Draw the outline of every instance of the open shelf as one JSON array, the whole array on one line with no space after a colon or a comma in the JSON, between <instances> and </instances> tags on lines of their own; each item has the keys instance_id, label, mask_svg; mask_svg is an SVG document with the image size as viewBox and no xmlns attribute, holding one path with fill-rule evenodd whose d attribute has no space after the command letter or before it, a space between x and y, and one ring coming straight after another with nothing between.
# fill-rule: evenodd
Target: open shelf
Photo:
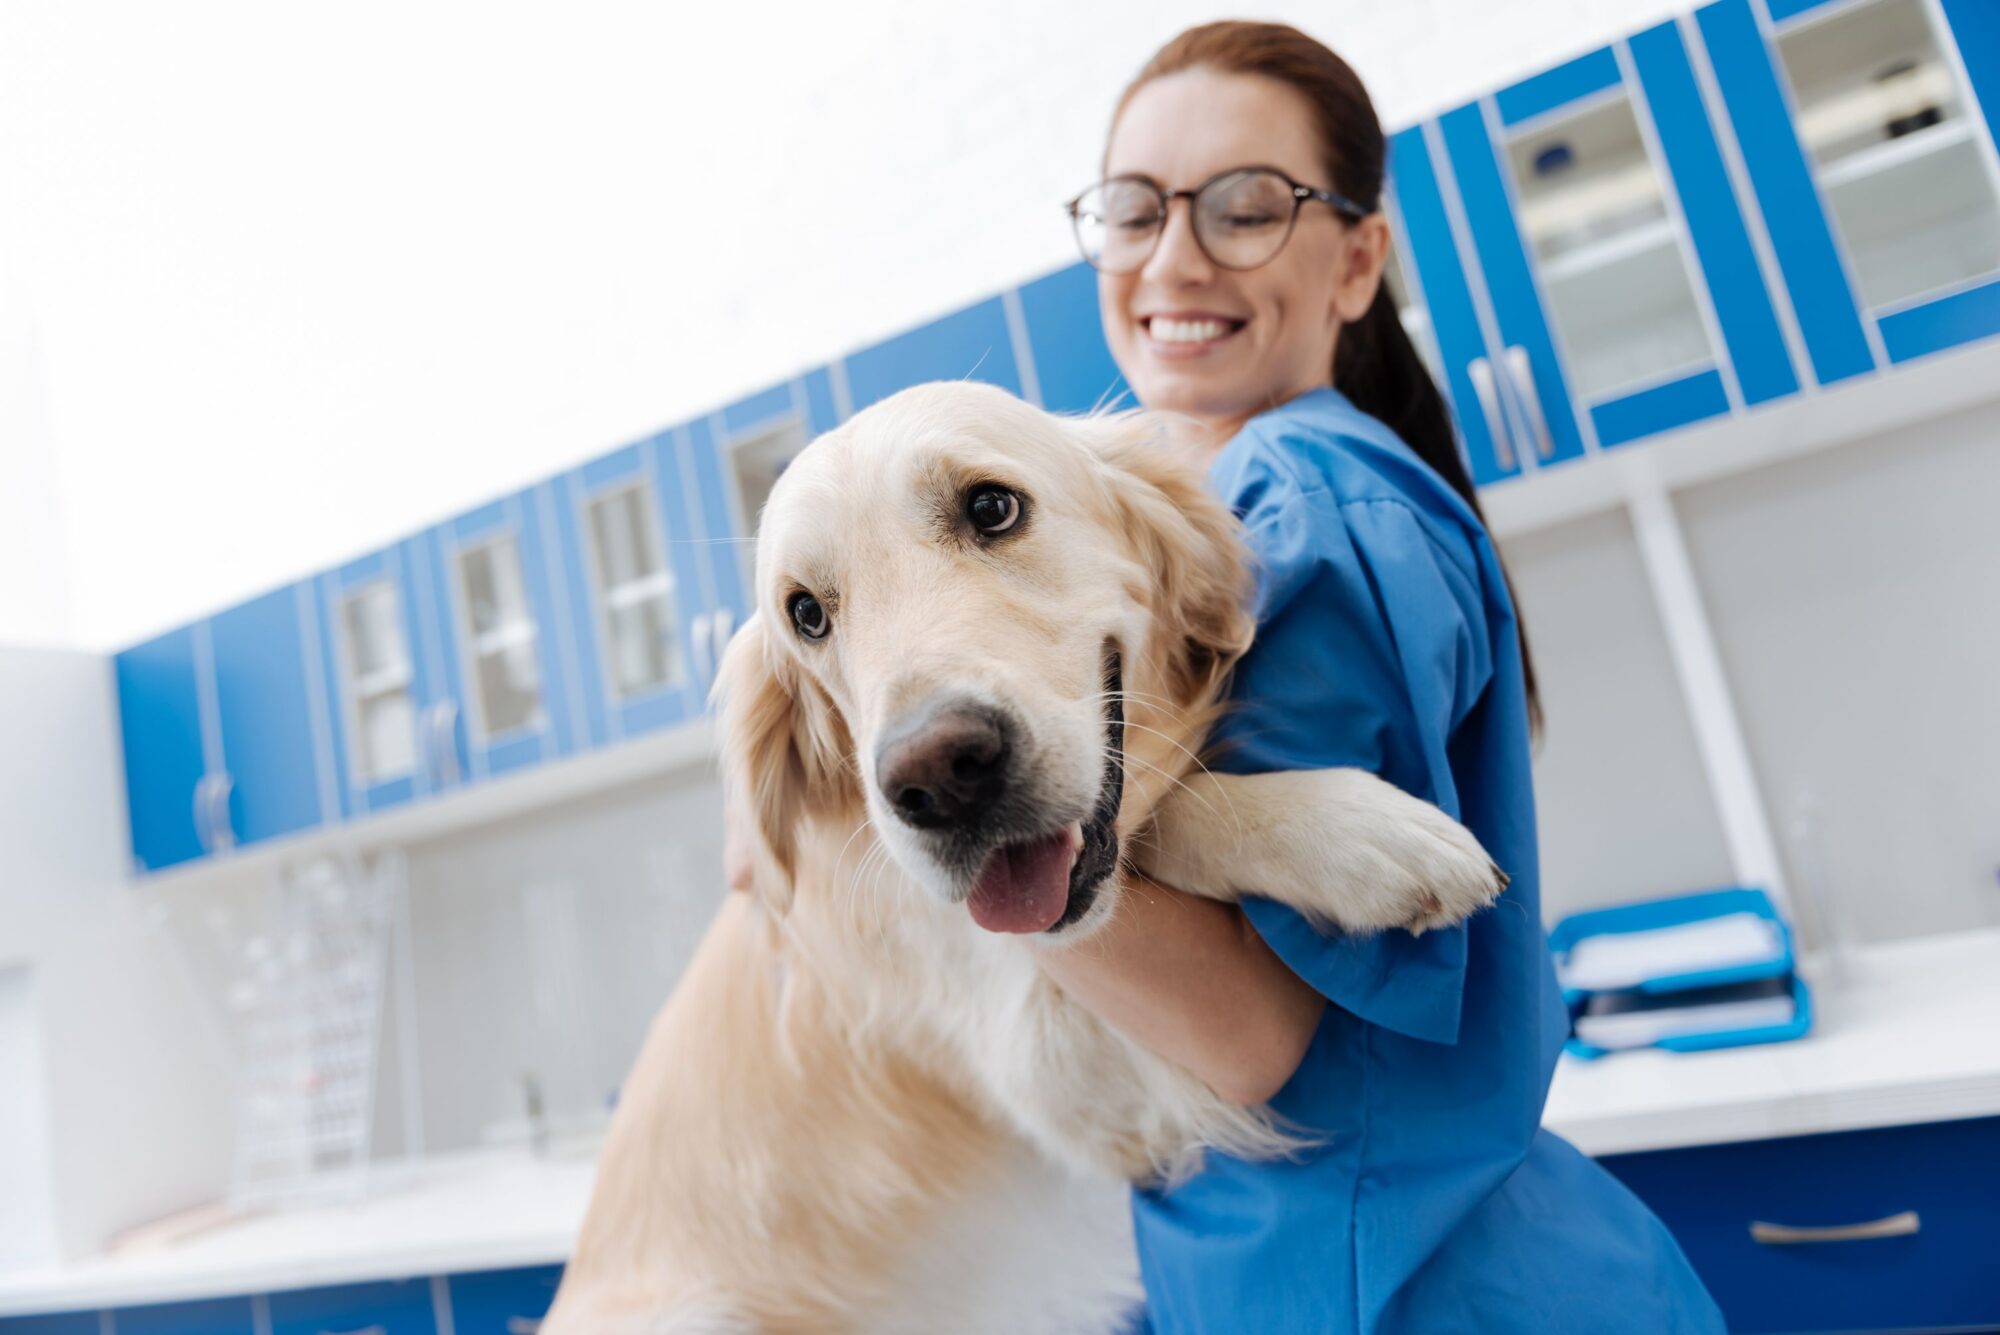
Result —
<instances>
[{"instance_id":1,"label":"open shelf","mask_svg":"<svg viewBox=\"0 0 2000 1335\"><path fill-rule=\"evenodd\" d=\"M1947 121L1849 153L1823 168L1820 173L1821 183L1829 189L1838 189L1918 161L1968 140L1973 136L1973 127L1962 118Z\"/></svg>"}]
</instances>

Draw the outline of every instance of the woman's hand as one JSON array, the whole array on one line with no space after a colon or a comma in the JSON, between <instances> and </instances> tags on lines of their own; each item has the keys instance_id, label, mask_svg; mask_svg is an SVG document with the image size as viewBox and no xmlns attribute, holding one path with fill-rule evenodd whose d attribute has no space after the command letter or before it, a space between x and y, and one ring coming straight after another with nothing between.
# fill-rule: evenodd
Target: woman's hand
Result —
<instances>
[{"instance_id":1,"label":"woman's hand","mask_svg":"<svg viewBox=\"0 0 2000 1335\"><path fill-rule=\"evenodd\" d=\"M1130 872L1116 913L1102 929L1074 946L1035 937L1035 954L1044 972L1075 1000L1133 1040L1194 1073L1219 1096L1245 1106L1269 1101L1290 1079L1310 1046L1326 1002L1277 957L1235 906L1192 896Z\"/></svg>"}]
</instances>

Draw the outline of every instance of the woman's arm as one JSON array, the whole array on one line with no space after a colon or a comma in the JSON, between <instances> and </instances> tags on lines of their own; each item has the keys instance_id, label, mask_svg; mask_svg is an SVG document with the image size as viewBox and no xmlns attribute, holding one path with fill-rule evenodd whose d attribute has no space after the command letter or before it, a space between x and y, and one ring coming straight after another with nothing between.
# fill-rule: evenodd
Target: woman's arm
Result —
<instances>
[{"instance_id":1,"label":"woman's arm","mask_svg":"<svg viewBox=\"0 0 2000 1335\"><path fill-rule=\"evenodd\" d=\"M1280 960L1235 906L1182 893L1133 872L1111 922L1073 947L1035 938L1039 965L1069 996L1134 1041L1189 1070L1223 1098L1245 1105L1267 1102L1288 1082L1309 1047L1324 1008L1324 998Z\"/></svg>"}]
</instances>

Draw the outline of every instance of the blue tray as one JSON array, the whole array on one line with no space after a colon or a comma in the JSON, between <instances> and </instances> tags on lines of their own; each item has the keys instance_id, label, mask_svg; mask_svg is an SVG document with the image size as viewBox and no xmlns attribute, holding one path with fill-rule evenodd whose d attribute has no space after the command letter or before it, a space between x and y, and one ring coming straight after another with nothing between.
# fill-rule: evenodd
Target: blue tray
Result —
<instances>
[{"instance_id":1,"label":"blue tray","mask_svg":"<svg viewBox=\"0 0 2000 1335\"><path fill-rule=\"evenodd\" d=\"M1730 887L1572 914L1559 921L1548 933L1549 948L1560 957L1588 937L1677 926L1740 912L1750 912L1776 924L1783 948L1774 960L1726 968L1701 970L1646 979L1635 986L1640 992L1659 993L1779 976L1794 970L1794 947L1791 931L1761 888ZM1573 1007L1589 994L1585 990L1564 988L1564 1002Z\"/></svg>"},{"instance_id":2,"label":"blue tray","mask_svg":"<svg viewBox=\"0 0 2000 1335\"><path fill-rule=\"evenodd\" d=\"M1810 990L1802 977L1792 974L1792 989L1796 1010L1793 1020L1784 1024L1663 1038L1647 1046L1670 1051L1689 1052L1784 1041L1801 1037L1810 1030L1813 1016ZM1564 1044L1565 1051L1585 1060L1594 1060L1615 1051L1638 1051L1644 1048L1604 1049L1584 1042L1572 1035Z\"/></svg>"}]
</instances>

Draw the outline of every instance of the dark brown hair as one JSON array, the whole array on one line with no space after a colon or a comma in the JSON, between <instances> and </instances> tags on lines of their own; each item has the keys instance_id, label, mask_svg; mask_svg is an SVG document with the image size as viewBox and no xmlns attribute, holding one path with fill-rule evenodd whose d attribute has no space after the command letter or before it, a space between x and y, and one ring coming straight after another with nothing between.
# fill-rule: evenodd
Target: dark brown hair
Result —
<instances>
[{"instance_id":1,"label":"dark brown hair","mask_svg":"<svg viewBox=\"0 0 2000 1335\"><path fill-rule=\"evenodd\" d=\"M1114 127L1137 90L1155 79L1197 68L1274 79L1298 91L1308 103L1325 156L1330 188L1369 209L1380 207L1388 144L1366 88L1348 64L1326 46L1289 25L1243 21L1221 21L1190 28L1169 41L1147 63L1122 93L1112 120ZM1340 330L1332 383L1358 408L1385 423L1460 495L1484 524L1484 514L1457 446L1456 433L1445 400L1404 329L1388 289L1382 285L1362 319ZM1543 715L1525 629L1515 608L1531 727L1539 734Z\"/></svg>"}]
</instances>

